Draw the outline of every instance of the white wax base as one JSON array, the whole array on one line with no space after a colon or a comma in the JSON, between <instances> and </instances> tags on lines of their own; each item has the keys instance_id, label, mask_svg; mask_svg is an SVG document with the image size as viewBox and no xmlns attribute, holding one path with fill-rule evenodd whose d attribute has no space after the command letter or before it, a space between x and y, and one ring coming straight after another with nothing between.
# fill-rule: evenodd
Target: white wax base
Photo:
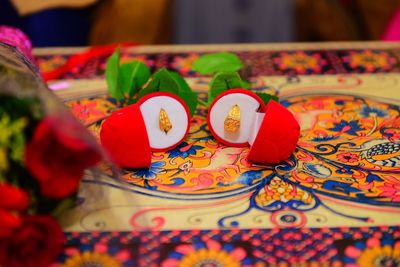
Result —
<instances>
[{"instance_id":1,"label":"white wax base","mask_svg":"<svg viewBox=\"0 0 400 267\"><path fill-rule=\"evenodd\" d=\"M148 99L141 103L140 108L145 124L149 139L150 147L154 149L163 149L175 145L183 139L188 127L190 119L189 115L181 103L177 100L168 96L155 96ZM159 113L162 107L166 112L173 127L166 133L159 128Z\"/></svg>"},{"instance_id":2,"label":"white wax base","mask_svg":"<svg viewBox=\"0 0 400 267\"><path fill-rule=\"evenodd\" d=\"M217 100L209 112L211 126L216 135L220 138L234 144L239 144L248 142L251 138L253 142L258 131L259 127L255 131L254 126L254 122L256 118L257 111L260 105L260 104L256 99L249 95L241 93L232 93L224 96ZM240 128L238 132L234 133L226 132L224 128L224 121L228 114L231 109L235 104L239 106L240 110Z\"/></svg>"},{"instance_id":3,"label":"white wax base","mask_svg":"<svg viewBox=\"0 0 400 267\"><path fill-rule=\"evenodd\" d=\"M255 113L253 124L251 128L252 130L249 135L248 141L250 145L251 146L252 146L256 138L260 128L265 116L265 113L256 112L256 115Z\"/></svg>"}]
</instances>

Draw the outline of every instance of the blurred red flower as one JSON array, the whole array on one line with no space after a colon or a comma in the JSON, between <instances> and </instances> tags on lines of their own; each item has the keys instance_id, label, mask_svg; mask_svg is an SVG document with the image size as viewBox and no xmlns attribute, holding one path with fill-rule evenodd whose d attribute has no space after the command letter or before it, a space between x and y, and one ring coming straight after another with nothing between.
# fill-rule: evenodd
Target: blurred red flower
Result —
<instances>
[{"instance_id":1,"label":"blurred red flower","mask_svg":"<svg viewBox=\"0 0 400 267\"><path fill-rule=\"evenodd\" d=\"M19 211L26 209L29 203L28 197L27 193L20 189L12 185L6 184L2 183L4 184L0 184L0 238L11 235L14 229L20 226L22 222L19 216Z\"/></svg>"},{"instance_id":2,"label":"blurred red flower","mask_svg":"<svg viewBox=\"0 0 400 267\"><path fill-rule=\"evenodd\" d=\"M83 126L71 120L62 117L52 116L43 119L36 128L32 138L25 148L25 159L26 167L39 183L43 195L49 198L59 199L67 197L76 191L85 169L94 165L100 161L101 155L99 151L92 147L95 147L82 137Z\"/></svg>"},{"instance_id":3,"label":"blurred red flower","mask_svg":"<svg viewBox=\"0 0 400 267\"><path fill-rule=\"evenodd\" d=\"M61 251L65 242L63 231L55 220L49 216L27 216L23 218L21 226L14 231L12 237L0 239L0 266L15 267L48 267L55 259Z\"/></svg>"}]
</instances>

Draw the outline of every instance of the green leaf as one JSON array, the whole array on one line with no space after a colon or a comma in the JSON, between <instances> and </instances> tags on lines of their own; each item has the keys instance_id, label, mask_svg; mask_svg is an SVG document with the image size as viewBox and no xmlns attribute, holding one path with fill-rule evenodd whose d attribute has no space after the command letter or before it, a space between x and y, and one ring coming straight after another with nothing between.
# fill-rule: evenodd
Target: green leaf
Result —
<instances>
[{"instance_id":1,"label":"green leaf","mask_svg":"<svg viewBox=\"0 0 400 267\"><path fill-rule=\"evenodd\" d=\"M243 66L239 58L236 54L225 52L219 52L221 53L216 53L204 55L199 57L192 65L192 69L201 73L202 74L208 74L217 72L230 71L235 72L242 68Z\"/></svg>"},{"instance_id":2,"label":"green leaf","mask_svg":"<svg viewBox=\"0 0 400 267\"><path fill-rule=\"evenodd\" d=\"M229 89L242 88L243 88L243 82L240 77L238 73L234 72L221 72L216 74L213 78L210 83L210 87L208 95L208 105L210 105L215 98L216 97L224 91Z\"/></svg>"},{"instance_id":3,"label":"green leaf","mask_svg":"<svg viewBox=\"0 0 400 267\"><path fill-rule=\"evenodd\" d=\"M192 90L183 77L176 72L169 72L173 79L177 82L179 86L179 90L178 94L180 98L182 98L187 105L190 111L191 116L193 116L197 106L198 101L198 97L197 93L193 92Z\"/></svg>"},{"instance_id":4,"label":"green leaf","mask_svg":"<svg viewBox=\"0 0 400 267\"><path fill-rule=\"evenodd\" d=\"M171 72L164 68L162 68L154 74L151 80L147 86L141 90L140 90L138 95L137 100L146 95L153 92L168 92L176 95L183 99L183 100L187 105L190 111L190 114L193 115L195 111L197 104L197 94L192 91L190 87L182 77L177 73Z\"/></svg>"},{"instance_id":5,"label":"green leaf","mask_svg":"<svg viewBox=\"0 0 400 267\"><path fill-rule=\"evenodd\" d=\"M271 100L273 100L279 103L279 97L275 95L271 95L266 93L260 92L256 92L257 95L262 99L265 104L266 104Z\"/></svg>"},{"instance_id":6,"label":"green leaf","mask_svg":"<svg viewBox=\"0 0 400 267\"><path fill-rule=\"evenodd\" d=\"M106 69L105 73L106 77L106 81L108 86L108 91L110 95L118 100L120 100L124 99L124 95L119 85L119 69L120 51L121 50L117 49L116 50L108 59L106 65Z\"/></svg>"},{"instance_id":7,"label":"green leaf","mask_svg":"<svg viewBox=\"0 0 400 267\"><path fill-rule=\"evenodd\" d=\"M242 88L247 89L251 89L251 83L244 80L242 80Z\"/></svg>"},{"instance_id":8,"label":"green leaf","mask_svg":"<svg viewBox=\"0 0 400 267\"><path fill-rule=\"evenodd\" d=\"M161 82L159 78L156 78L153 74L153 76L150 81L147 85L147 86L141 89L138 94L136 100L135 98L135 102L137 101L144 96L153 92L159 91L160 83Z\"/></svg>"},{"instance_id":9,"label":"green leaf","mask_svg":"<svg viewBox=\"0 0 400 267\"><path fill-rule=\"evenodd\" d=\"M162 92L167 92L179 95L180 87L179 83L177 82L171 74L171 72L164 68L163 68L158 71L158 72L154 74L154 78L159 80L159 91Z\"/></svg>"},{"instance_id":10,"label":"green leaf","mask_svg":"<svg viewBox=\"0 0 400 267\"><path fill-rule=\"evenodd\" d=\"M134 61L122 64L119 69L119 79L120 87L123 93L131 98L137 93L148 80L150 76L150 71L148 67L143 63L139 61Z\"/></svg>"},{"instance_id":11,"label":"green leaf","mask_svg":"<svg viewBox=\"0 0 400 267\"><path fill-rule=\"evenodd\" d=\"M163 68L154 73L151 80L147 86L141 90L139 91L138 98L139 99L145 95L149 94L150 93L159 91L162 92L169 92L177 95L179 91L179 86L176 81L172 78L168 70L164 68Z\"/></svg>"}]
</instances>

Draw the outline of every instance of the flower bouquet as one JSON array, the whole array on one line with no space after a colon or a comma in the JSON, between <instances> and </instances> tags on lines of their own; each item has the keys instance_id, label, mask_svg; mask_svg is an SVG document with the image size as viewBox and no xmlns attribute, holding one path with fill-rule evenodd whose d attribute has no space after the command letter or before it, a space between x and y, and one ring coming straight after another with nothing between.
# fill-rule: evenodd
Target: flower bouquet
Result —
<instances>
[{"instance_id":1,"label":"flower bouquet","mask_svg":"<svg viewBox=\"0 0 400 267\"><path fill-rule=\"evenodd\" d=\"M53 262L62 249L64 242L64 237L62 229L54 218L67 208L74 205L79 184L85 170L94 166L103 158L101 149L96 140L87 131L47 89L36 69L18 50L13 47L0 42L0 267L7 267L21 266L28 267L44 267Z\"/></svg>"}]
</instances>

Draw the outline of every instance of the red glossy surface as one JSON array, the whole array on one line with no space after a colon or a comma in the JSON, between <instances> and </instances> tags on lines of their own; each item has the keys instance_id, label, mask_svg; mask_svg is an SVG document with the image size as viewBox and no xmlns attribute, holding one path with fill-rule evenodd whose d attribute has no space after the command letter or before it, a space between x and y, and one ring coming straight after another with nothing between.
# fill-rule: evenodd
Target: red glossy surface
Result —
<instances>
[{"instance_id":1,"label":"red glossy surface","mask_svg":"<svg viewBox=\"0 0 400 267\"><path fill-rule=\"evenodd\" d=\"M249 151L248 158L251 161L272 164L276 164L288 158L295 149L297 143L300 135L300 126L290 111L275 101L269 101L265 109L265 116L253 145Z\"/></svg>"},{"instance_id":2,"label":"red glossy surface","mask_svg":"<svg viewBox=\"0 0 400 267\"><path fill-rule=\"evenodd\" d=\"M104 121L100 134L101 143L110 155L113 161L118 165L124 167L136 168L147 167L151 164L151 152L148 137L142 115L138 104L134 104L118 110L111 114L109 118Z\"/></svg>"}]
</instances>

